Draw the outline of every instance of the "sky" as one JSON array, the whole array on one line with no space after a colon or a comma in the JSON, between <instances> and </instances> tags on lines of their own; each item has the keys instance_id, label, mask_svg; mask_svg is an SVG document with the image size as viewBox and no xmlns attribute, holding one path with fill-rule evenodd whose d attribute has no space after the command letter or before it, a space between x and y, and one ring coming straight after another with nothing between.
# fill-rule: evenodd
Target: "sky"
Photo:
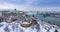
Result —
<instances>
[{"instance_id":1,"label":"sky","mask_svg":"<svg viewBox=\"0 0 60 32\"><path fill-rule=\"evenodd\" d=\"M57 11L55 10L60 11L60 0L0 0L0 9L14 9L15 8L19 10L32 11L38 11L36 10L41 11L52 11L50 10Z\"/></svg>"}]
</instances>

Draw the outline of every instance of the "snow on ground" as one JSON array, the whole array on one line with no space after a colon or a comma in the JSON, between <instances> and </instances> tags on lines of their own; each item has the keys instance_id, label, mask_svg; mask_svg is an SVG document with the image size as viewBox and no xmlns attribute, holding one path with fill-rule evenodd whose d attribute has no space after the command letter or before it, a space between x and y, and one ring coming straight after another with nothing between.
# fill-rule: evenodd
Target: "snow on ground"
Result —
<instances>
[{"instance_id":1,"label":"snow on ground","mask_svg":"<svg viewBox=\"0 0 60 32\"><path fill-rule=\"evenodd\" d=\"M32 25L31 27L26 27L28 28L22 27L21 28L20 23L16 22L11 23L1 22L0 25L0 32L54 32L56 30L59 32L60 32L60 28L58 26L49 24L49 23L44 22L39 20L41 22L38 22L40 26L39 28L41 29L36 29L35 26Z\"/></svg>"}]
</instances>

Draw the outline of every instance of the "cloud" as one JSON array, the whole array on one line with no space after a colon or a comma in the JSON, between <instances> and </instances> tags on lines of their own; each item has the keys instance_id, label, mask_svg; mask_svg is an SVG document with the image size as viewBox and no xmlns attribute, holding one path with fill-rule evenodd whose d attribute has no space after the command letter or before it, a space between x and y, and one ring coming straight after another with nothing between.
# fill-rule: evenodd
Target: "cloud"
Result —
<instances>
[{"instance_id":1,"label":"cloud","mask_svg":"<svg viewBox=\"0 0 60 32\"><path fill-rule=\"evenodd\" d=\"M34 6L27 5L23 4L24 5L15 4L4 2L5 3L0 3L0 10L3 9L15 9L15 8L22 11L60 11L60 7L59 6L57 7L58 6L54 7L46 7ZM29 1L26 0L27 2L31 3L29 2L31 0L27 0ZM34 2L33 0L31 1ZM35 1L36 1L37 0L35 0Z\"/></svg>"},{"instance_id":2,"label":"cloud","mask_svg":"<svg viewBox=\"0 0 60 32\"><path fill-rule=\"evenodd\" d=\"M22 5L33 6L43 6L41 7L46 6L60 6L60 0L0 0L0 3L4 3L5 2L13 4Z\"/></svg>"},{"instance_id":3,"label":"cloud","mask_svg":"<svg viewBox=\"0 0 60 32\"><path fill-rule=\"evenodd\" d=\"M5 3L4 4L0 4L0 9L14 9L15 8L19 10L30 11L60 11L60 7L35 7L23 5L17 5L13 4Z\"/></svg>"},{"instance_id":4,"label":"cloud","mask_svg":"<svg viewBox=\"0 0 60 32\"><path fill-rule=\"evenodd\" d=\"M19 10L26 10L24 11L29 10L33 10L33 7L31 7L24 5L18 5L7 3L3 3L5 4L0 4L0 9L14 9L15 8Z\"/></svg>"}]
</instances>

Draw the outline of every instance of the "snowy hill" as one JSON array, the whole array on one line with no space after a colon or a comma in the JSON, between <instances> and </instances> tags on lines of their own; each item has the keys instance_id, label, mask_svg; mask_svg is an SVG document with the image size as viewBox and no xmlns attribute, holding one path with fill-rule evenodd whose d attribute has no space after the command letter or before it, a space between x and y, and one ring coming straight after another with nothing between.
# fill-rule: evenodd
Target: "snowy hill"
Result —
<instances>
[{"instance_id":1,"label":"snowy hill","mask_svg":"<svg viewBox=\"0 0 60 32\"><path fill-rule=\"evenodd\" d=\"M32 25L31 27L26 27L28 28L22 27L21 28L20 23L16 22L9 23L3 22L0 23L0 32L60 32L60 28L58 26L50 24L40 20L38 20L39 26L39 28L37 30L36 26ZM38 26L37 26L37 27L38 27Z\"/></svg>"}]
</instances>

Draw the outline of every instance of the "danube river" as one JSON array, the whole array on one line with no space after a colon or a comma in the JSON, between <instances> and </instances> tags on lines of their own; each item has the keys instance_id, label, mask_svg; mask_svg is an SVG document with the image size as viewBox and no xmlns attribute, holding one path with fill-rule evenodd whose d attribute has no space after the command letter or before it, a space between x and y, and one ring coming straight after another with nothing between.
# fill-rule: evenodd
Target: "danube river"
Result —
<instances>
[{"instance_id":1,"label":"danube river","mask_svg":"<svg viewBox=\"0 0 60 32\"><path fill-rule=\"evenodd\" d=\"M42 15L35 15L35 17L41 20L49 23L52 24L60 26L60 18L48 16L44 18Z\"/></svg>"}]
</instances>

